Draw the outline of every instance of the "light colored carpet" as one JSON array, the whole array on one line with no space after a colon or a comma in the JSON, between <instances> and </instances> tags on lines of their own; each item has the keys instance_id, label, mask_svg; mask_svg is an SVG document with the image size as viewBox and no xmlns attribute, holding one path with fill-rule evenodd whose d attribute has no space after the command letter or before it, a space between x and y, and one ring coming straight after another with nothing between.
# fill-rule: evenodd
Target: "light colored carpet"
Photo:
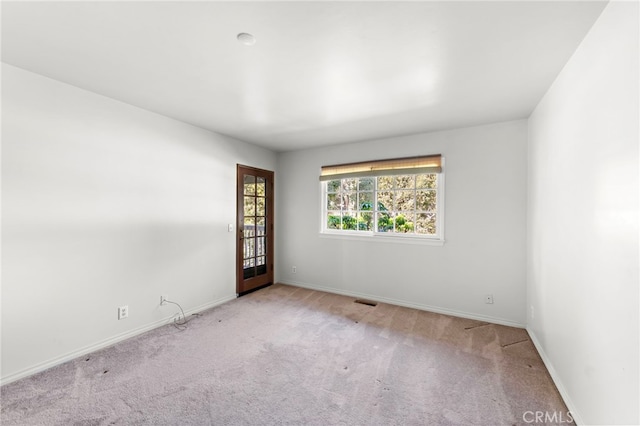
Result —
<instances>
[{"instance_id":1,"label":"light colored carpet","mask_svg":"<svg viewBox=\"0 0 640 426\"><path fill-rule=\"evenodd\" d=\"M1 425L219 425L252 424L359 425L504 425L527 424L525 412L568 412L525 330L436 314L381 303L374 307L358 304L352 298L283 285L275 285L207 311L192 320L183 332L169 325L2 387Z\"/></svg>"}]
</instances>

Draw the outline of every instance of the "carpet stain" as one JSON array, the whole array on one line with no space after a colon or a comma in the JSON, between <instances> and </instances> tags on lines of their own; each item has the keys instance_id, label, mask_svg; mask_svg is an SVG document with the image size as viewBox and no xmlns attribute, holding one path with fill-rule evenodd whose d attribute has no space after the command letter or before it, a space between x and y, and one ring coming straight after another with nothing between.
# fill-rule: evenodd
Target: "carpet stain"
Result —
<instances>
[{"instance_id":1,"label":"carpet stain","mask_svg":"<svg viewBox=\"0 0 640 426\"><path fill-rule=\"evenodd\" d=\"M373 307L377 306L377 302L364 299L357 299L353 302L356 303L361 304Z\"/></svg>"},{"instance_id":2,"label":"carpet stain","mask_svg":"<svg viewBox=\"0 0 640 426\"><path fill-rule=\"evenodd\" d=\"M476 329L478 328L493 325L489 323L484 323L482 324L466 327L463 329L468 330Z\"/></svg>"},{"instance_id":3,"label":"carpet stain","mask_svg":"<svg viewBox=\"0 0 640 426\"><path fill-rule=\"evenodd\" d=\"M529 340L527 339L523 339L525 340L522 340L515 342L502 345L500 346L503 348L518 344L528 342Z\"/></svg>"}]
</instances>

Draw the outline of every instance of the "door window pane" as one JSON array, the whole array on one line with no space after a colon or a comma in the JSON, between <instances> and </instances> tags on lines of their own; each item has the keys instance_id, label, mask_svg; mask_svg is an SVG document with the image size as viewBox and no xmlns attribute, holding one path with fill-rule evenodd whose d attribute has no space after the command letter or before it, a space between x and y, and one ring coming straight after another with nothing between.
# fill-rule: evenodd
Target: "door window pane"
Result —
<instances>
[{"instance_id":1,"label":"door window pane","mask_svg":"<svg viewBox=\"0 0 640 426\"><path fill-rule=\"evenodd\" d=\"M256 183L255 176L249 175L244 175L244 194L247 195L253 195L255 194L256 186L255 181Z\"/></svg>"},{"instance_id":2,"label":"door window pane","mask_svg":"<svg viewBox=\"0 0 640 426\"><path fill-rule=\"evenodd\" d=\"M249 197L245 196L244 199L244 216L255 216L255 197Z\"/></svg>"},{"instance_id":3,"label":"door window pane","mask_svg":"<svg viewBox=\"0 0 640 426\"><path fill-rule=\"evenodd\" d=\"M260 236L266 234L265 229L265 217L257 217L256 220L256 235Z\"/></svg>"},{"instance_id":4,"label":"door window pane","mask_svg":"<svg viewBox=\"0 0 640 426\"><path fill-rule=\"evenodd\" d=\"M255 235L255 218L253 217L245 217L244 220L244 228L243 233L245 237L251 237Z\"/></svg>"},{"instance_id":5,"label":"door window pane","mask_svg":"<svg viewBox=\"0 0 640 426\"><path fill-rule=\"evenodd\" d=\"M256 215L259 216L266 216L265 209L265 198L261 197L259 197L255 200L257 201L256 211Z\"/></svg>"},{"instance_id":6,"label":"door window pane","mask_svg":"<svg viewBox=\"0 0 640 426\"><path fill-rule=\"evenodd\" d=\"M261 196L266 196L266 184L265 179L261 177L257 177L256 194L256 195Z\"/></svg>"}]
</instances>

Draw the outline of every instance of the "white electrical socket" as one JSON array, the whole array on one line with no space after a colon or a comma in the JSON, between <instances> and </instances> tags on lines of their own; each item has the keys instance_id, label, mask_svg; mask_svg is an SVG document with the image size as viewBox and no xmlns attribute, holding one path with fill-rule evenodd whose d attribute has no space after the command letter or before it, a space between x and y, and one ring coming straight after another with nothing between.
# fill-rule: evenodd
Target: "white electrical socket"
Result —
<instances>
[{"instance_id":1,"label":"white electrical socket","mask_svg":"<svg viewBox=\"0 0 640 426\"><path fill-rule=\"evenodd\" d=\"M292 266L292 273L295 273L293 274L297 273L297 268L296 266Z\"/></svg>"},{"instance_id":2,"label":"white electrical socket","mask_svg":"<svg viewBox=\"0 0 640 426\"><path fill-rule=\"evenodd\" d=\"M160 305L162 306L166 305L166 301L168 300L168 296L166 295L161 295L160 298Z\"/></svg>"},{"instance_id":3,"label":"white electrical socket","mask_svg":"<svg viewBox=\"0 0 640 426\"><path fill-rule=\"evenodd\" d=\"M118 309L118 320L120 320L124 319L128 317L128 305L123 305L125 306L120 306Z\"/></svg>"},{"instance_id":4,"label":"white electrical socket","mask_svg":"<svg viewBox=\"0 0 640 426\"><path fill-rule=\"evenodd\" d=\"M485 296L485 303L488 304L493 304L494 302L493 297L494 296L490 294Z\"/></svg>"}]
</instances>

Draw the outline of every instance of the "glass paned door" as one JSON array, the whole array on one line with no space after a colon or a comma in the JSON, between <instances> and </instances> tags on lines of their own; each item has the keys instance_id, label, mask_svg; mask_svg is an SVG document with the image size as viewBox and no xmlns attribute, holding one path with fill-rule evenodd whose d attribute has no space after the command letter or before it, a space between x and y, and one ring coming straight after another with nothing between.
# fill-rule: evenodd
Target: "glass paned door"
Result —
<instances>
[{"instance_id":1,"label":"glass paned door","mask_svg":"<svg viewBox=\"0 0 640 426\"><path fill-rule=\"evenodd\" d=\"M238 165L238 241L237 245L238 251L237 257L238 261L237 286L237 294L243 294L265 285L272 283L273 279L273 172Z\"/></svg>"}]
</instances>

